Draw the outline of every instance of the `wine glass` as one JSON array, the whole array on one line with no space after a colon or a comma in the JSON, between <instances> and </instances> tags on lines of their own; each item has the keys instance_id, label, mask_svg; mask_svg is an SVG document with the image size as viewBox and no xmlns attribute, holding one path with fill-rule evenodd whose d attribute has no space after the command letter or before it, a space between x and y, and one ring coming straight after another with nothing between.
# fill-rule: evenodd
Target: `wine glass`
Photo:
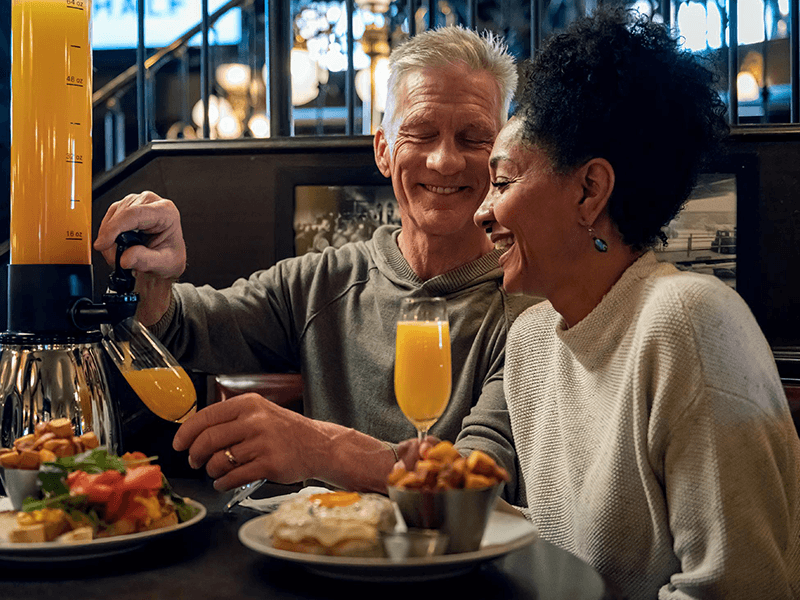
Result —
<instances>
[{"instance_id":1,"label":"wine glass","mask_svg":"<svg viewBox=\"0 0 800 600\"><path fill-rule=\"evenodd\" d=\"M180 424L196 412L197 398L195 389L188 375L178 362L148 330L135 317L130 317L112 327L104 325L102 343L108 354L130 386L146 406L159 417Z\"/></svg>"},{"instance_id":2,"label":"wine glass","mask_svg":"<svg viewBox=\"0 0 800 600\"><path fill-rule=\"evenodd\" d=\"M403 300L396 324L396 354L394 375L395 395L400 409L417 430L418 439L422 442L431 426L441 417L449 401L452 383L449 326L445 299L437 297L431 298L408 298Z\"/></svg>"}]
</instances>

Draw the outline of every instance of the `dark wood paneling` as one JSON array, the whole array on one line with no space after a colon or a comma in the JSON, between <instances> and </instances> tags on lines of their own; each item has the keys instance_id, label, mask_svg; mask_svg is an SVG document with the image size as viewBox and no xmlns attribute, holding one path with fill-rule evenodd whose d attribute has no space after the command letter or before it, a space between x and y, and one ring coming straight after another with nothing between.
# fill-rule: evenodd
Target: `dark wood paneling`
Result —
<instances>
[{"instance_id":1,"label":"dark wood paneling","mask_svg":"<svg viewBox=\"0 0 800 600\"><path fill-rule=\"evenodd\" d=\"M189 261L184 281L221 287L293 254L293 186L304 184L376 184L387 183L375 168L371 139L326 137L283 140L242 140L228 144L217 141L155 142L95 182L94 216L95 230L110 203L129 193L149 189L174 200L181 210ZM731 137L731 153L746 172L743 178L750 190L742 196L738 210L738 264L739 288L773 347L800 346L800 321L796 309L800 301L800 126L764 128L735 127ZM103 289L108 270L96 259L96 289Z\"/></svg>"},{"instance_id":2,"label":"dark wood paneling","mask_svg":"<svg viewBox=\"0 0 800 600\"><path fill-rule=\"evenodd\" d=\"M199 285L227 286L237 279L294 254L294 185L386 184L374 163L371 139L355 138L346 143L321 141L317 143L298 142L290 145L253 140L252 144L212 144L205 149L202 144L155 144L147 161L140 154L133 159L134 165L123 164L119 169L119 178L110 177L95 186L93 221L95 235L102 218L110 205L130 193L150 190L175 202L181 213L183 230L187 246L188 264L182 280ZM98 254L95 258L95 289L99 294L104 288L109 270Z\"/></svg>"},{"instance_id":3,"label":"dark wood paneling","mask_svg":"<svg viewBox=\"0 0 800 600\"><path fill-rule=\"evenodd\" d=\"M800 128L795 126L768 128L736 128L732 135L732 147L738 152L754 155L756 160L759 187L756 206L741 207L738 222L739 236L751 236L752 243L739 249L737 260L746 262L749 276L756 280L750 283L754 296L748 300L767 338L773 346L800 346L800 319L797 308L800 304Z\"/></svg>"}]
</instances>

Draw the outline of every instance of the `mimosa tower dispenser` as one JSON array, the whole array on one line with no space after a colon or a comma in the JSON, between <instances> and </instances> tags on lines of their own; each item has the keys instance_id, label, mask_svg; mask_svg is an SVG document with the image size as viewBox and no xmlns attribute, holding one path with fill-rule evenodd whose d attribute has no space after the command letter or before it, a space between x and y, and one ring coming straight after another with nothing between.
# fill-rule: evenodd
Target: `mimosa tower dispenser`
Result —
<instances>
[{"instance_id":1,"label":"mimosa tower dispenser","mask_svg":"<svg viewBox=\"0 0 800 600\"><path fill-rule=\"evenodd\" d=\"M12 0L12 86L10 263L8 267L8 330L0 334L1 446L9 447L15 438L32 432L38 422L64 417L69 418L77 435L94 430L103 445L118 451L119 422L116 408L109 397L100 325L126 319L135 313L136 297L133 293L105 294L100 305L92 302L93 278L91 262L92 141L92 54L90 42L91 0Z\"/></svg>"}]
</instances>

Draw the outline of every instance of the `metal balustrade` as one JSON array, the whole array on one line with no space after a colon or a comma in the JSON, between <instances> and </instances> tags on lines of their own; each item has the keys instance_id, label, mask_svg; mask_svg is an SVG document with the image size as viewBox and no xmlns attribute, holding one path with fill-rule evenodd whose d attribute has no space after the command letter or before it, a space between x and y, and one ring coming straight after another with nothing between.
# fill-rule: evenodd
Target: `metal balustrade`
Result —
<instances>
[{"instance_id":1,"label":"metal balustrade","mask_svg":"<svg viewBox=\"0 0 800 600\"><path fill-rule=\"evenodd\" d=\"M157 114L157 74L171 61L179 65L172 78L179 81L184 126L193 129L185 114L196 100L185 81L200 69L199 99L202 106L202 121L191 134L204 138L215 137L210 114L215 96L214 70L227 50L214 47L209 40L215 23L232 8L241 8L246 22L242 48L252 82L258 79L263 89L256 95L252 86L248 91L249 111L253 112L257 101L266 114L271 137L289 138L301 134L295 125L314 121L315 127L305 127L303 134L356 136L372 133L381 115L370 105L375 98L374 72L370 73L373 94L363 101L357 93L357 60L365 47L372 66L397 41L425 29L453 22L479 29L488 28L505 37L519 61L531 57L546 38L595 6L596 0L567 0L560 2L541 0L520 3L509 0L360 0L344 0L338 20L344 19L347 34L341 36L347 66L339 73L329 72L330 82L317 84L324 88L315 101L293 107L292 52L307 42L297 32L301 12L310 7L332 7L335 3L291 0L231 0L210 14L207 0L201 0L201 20L168 46L148 54L143 41L147 23L144 0L139 0L136 63L93 94L94 109L103 115L106 170L122 160L131 150L124 145L128 121L120 99L135 86L136 100L137 147L167 136ZM667 2L640 0L632 5L678 29L703 14L709 23L719 15L718 39L701 51L720 69L721 92L729 107L729 120L734 127L800 123L800 50L797 0L710 0ZM743 27L752 33L753 6L762 7L763 38L753 43L741 44ZM368 24L358 37L354 32L357 19L363 28L363 15L373 11L375 25ZM202 37L198 60L187 41L199 33ZM343 87L343 101L330 103L331 89ZM376 50L368 43L383 43L382 50ZM742 21L739 13L745 9L749 19ZM740 39L740 44L727 44L729 39ZM686 22L684 12L695 15ZM686 27L686 41L693 27ZM245 131L243 137L256 135Z\"/></svg>"}]
</instances>

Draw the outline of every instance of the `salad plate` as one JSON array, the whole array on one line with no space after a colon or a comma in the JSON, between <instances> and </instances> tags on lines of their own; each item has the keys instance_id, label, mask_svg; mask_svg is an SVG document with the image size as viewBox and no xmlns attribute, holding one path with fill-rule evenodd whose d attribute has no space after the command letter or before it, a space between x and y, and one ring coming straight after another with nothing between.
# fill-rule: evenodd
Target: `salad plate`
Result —
<instances>
[{"instance_id":1,"label":"salad plate","mask_svg":"<svg viewBox=\"0 0 800 600\"><path fill-rule=\"evenodd\" d=\"M466 573L485 562L499 558L513 551L518 550L534 542L538 536L536 527L522 516L496 510L490 516L479 550L475 551L435 556L403 559L396 561L386 558L340 557L308 554L275 549L265 526L265 520L269 515L259 516L243 524L239 530L239 539L247 547L272 558L295 563L317 574L341 579L388 582L395 581L423 581L450 577Z\"/></svg>"},{"instance_id":2,"label":"salad plate","mask_svg":"<svg viewBox=\"0 0 800 600\"><path fill-rule=\"evenodd\" d=\"M10 518L0 519L0 561L30 562L35 561L76 561L94 558L99 558L133 550L155 539L177 531L191 527L203 520L207 513L206 509L201 503L187 498L186 503L199 511L190 520L174 525L153 530L130 534L96 539L83 542L62 543L54 542L26 543L8 543L8 530L14 526L14 520ZM10 510L11 504L5 497L0 503L0 510ZM14 513L0 513L0 517L9 515L13 517Z\"/></svg>"}]
</instances>

